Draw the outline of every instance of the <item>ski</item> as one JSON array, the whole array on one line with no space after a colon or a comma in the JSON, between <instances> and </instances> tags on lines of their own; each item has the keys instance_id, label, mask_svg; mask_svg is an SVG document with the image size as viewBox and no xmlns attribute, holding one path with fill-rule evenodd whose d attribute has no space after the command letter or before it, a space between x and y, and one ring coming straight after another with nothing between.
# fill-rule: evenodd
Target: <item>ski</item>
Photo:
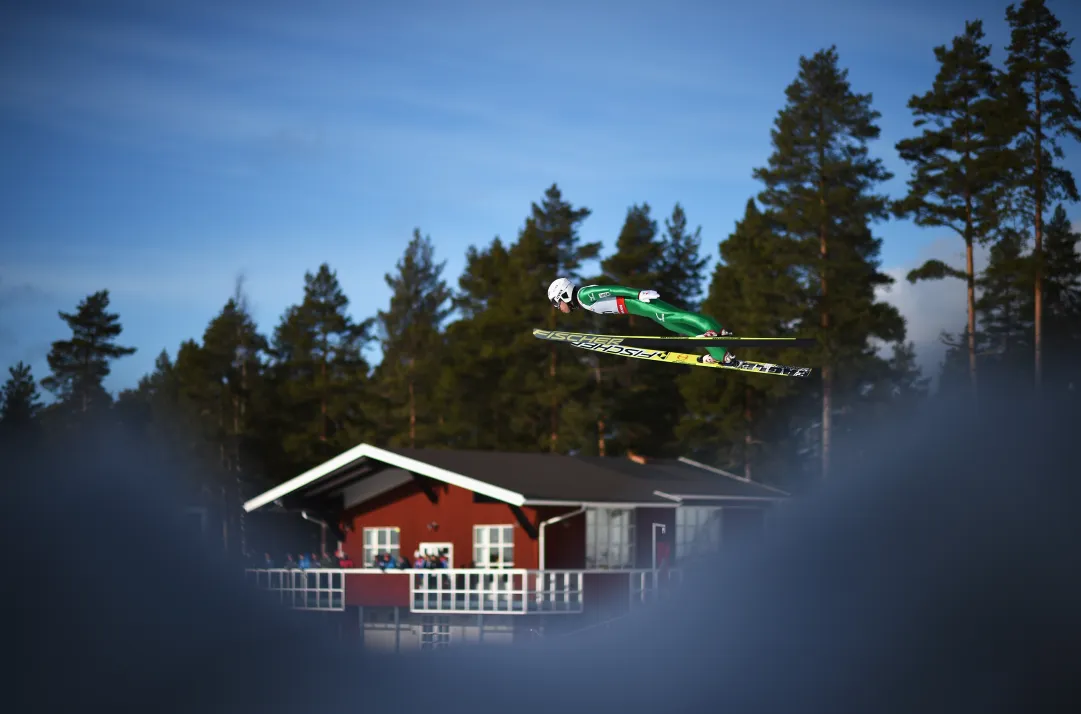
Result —
<instances>
[{"instance_id":1,"label":"ski","mask_svg":"<svg viewBox=\"0 0 1081 714\"><path fill-rule=\"evenodd\" d=\"M784 349L789 348L807 348L815 345L815 340L808 338L780 337L771 338L726 336L722 337L644 336L628 336L565 332L534 329L532 334L541 339L574 343L583 341L596 344L611 344L632 347L660 349L670 349L675 346L684 347L727 347Z\"/></svg>"},{"instance_id":2,"label":"ski","mask_svg":"<svg viewBox=\"0 0 1081 714\"><path fill-rule=\"evenodd\" d=\"M810 376L812 369L807 367L798 367L736 359L729 363L708 363L700 361L700 356L693 354L628 346L619 341L625 338L611 338L607 336L539 330L534 330L534 335L540 339L564 342L574 347L600 353L646 360L700 367L730 370L752 373L804 378ZM584 339L589 337L607 338L604 342Z\"/></svg>"}]
</instances>

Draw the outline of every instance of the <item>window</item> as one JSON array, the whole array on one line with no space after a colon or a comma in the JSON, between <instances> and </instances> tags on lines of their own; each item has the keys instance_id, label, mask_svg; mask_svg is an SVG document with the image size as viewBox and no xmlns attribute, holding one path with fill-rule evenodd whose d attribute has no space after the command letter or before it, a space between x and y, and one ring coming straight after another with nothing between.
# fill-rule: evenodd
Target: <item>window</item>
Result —
<instances>
[{"instance_id":1,"label":"window","mask_svg":"<svg viewBox=\"0 0 1081 714\"><path fill-rule=\"evenodd\" d=\"M676 509L676 530L675 559L677 560L692 556L715 552L719 549L721 538L721 511L719 507L683 506Z\"/></svg>"},{"instance_id":2,"label":"window","mask_svg":"<svg viewBox=\"0 0 1081 714\"><path fill-rule=\"evenodd\" d=\"M633 509L588 509L586 513L586 568L622 569L634 567L634 540L635 526Z\"/></svg>"},{"instance_id":3,"label":"window","mask_svg":"<svg viewBox=\"0 0 1081 714\"><path fill-rule=\"evenodd\" d=\"M449 616L443 615L432 616L426 614L422 619L420 642L420 649L440 649L448 647L451 643L450 622Z\"/></svg>"},{"instance_id":4,"label":"window","mask_svg":"<svg viewBox=\"0 0 1081 714\"><path fill-rule=\"evenodd\" d=\"M379 527L375 528L364 528L363 533L364 542L363 549L363 567L374 567L376 556L385 553L395 558L400 557L400 529L396 527Z\"/></svg>"},{"instance_id":5,"label":"window","mask_svg":"<svg viewBox=\"0 0 1081 714\"><path fill-rule=\"evenodd\" d=\"M513 567L514 561L513 551L514 541L514 527L510 525L483 525L474 527L474 563L476 568L508 568Z\"/></svg>"}]
</instances>

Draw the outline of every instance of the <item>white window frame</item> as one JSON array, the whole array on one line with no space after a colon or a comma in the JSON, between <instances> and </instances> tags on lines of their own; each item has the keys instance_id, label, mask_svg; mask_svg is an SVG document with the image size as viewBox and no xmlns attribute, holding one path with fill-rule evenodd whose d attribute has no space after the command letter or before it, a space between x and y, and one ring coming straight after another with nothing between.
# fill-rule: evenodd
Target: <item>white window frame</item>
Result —
<instances>
[{"instance_id":1,"label":"white window frame","mask_svg":"<svg viewBox=\"0 0 1081 714\"><path fill-rule=\"evenodd\" d=\"M400 528L396 527L382 526L384 527L365 527L362 532L363 540L362 567L369 568L376 567L374 559L377 554L384 552L388 553L396 560L400 558L401 550L401 537ZM381 546L378 542L380 534L387 534L386 543Z\"/></svg>"},{"instance_id":2,"label":"white window frame","mask_svg":"<svg viewBox=\"0 0 1081 714\"><path fill-rule=\"evenodd\" d=\"M681 506L676 508L676 530L674 559L678 561L691 556L709 554L718 551L721 545L722 531L723 508L718 506Z\"/></svg>"},{"instance_id":3,"label":"white window frame","mask_svg":"<svg viewBox=\"0 0 1081 714\"><path fill-rule=\"evenodd\" d=\"M488 524L473 526L473 559L475 567L481 569L514 568L514 539L515 529L513 524ZM492 541L489 529L500 529L498 541ZM497 556L493 562L492 555L494 551ZM506 558L508 548L510 557Z\"/></svg>"},{"instance_id":4,"label":"white window frame","mask_svg":"<svg viewBox=\"0 0 1081 714\"><path fill-rule=\"evenodd\" d=\"M440 555L441 551L446 551L448 562L447 568L454 568L454 547L452 542L423 542L418 545L417 549L423 557L431 554Z\"/></svg>"},{"instance_id":5,"label":"white window frame","mask_svg":"<svg viewBox=\"0 0 1081 714\"><path fill-rule=\"evenodd\" d=\"M636 548L636 530L637 510L633 508L588 508L586 512L586 569L626 570L635 568Z\"/></svg>"},{"instance_id":6,"label":"white window frame","mask_svg":"<svg viewBox=\"0 0 1081 714\"><path fill-rule=\"evenodd\" d=\"M443 649L451 645L450 615L423 615L419 643L420 649Z\"/></svg>"}]
</instances>

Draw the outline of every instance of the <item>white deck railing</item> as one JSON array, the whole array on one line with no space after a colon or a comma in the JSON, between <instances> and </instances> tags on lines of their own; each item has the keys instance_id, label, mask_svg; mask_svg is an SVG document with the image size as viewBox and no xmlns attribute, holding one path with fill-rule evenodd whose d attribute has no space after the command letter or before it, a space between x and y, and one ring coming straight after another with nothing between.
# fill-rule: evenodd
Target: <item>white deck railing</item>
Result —
<instances>
[{"instance_id":1,"label":"white deck railing","mask_svg":"<svg viewBox=\"0 0 1081 714\"><path fill-rule=\"evenodd\" d=\"M281 604L294 609L313 610L340 611L345 609L345 571L340 569L313 569L307 570L291 569L250 569L246 571L247 578L259 589L267 591L277 596Z\"/></svg>"},{"instance_id":2,"label":"white deck railing","mask_svg":"<svg viewBox=\"0 0 1081 714\"><path fill-rule=\"evenodd\" d=\"M682 580L681 570L553 570L501 569L430 569L380 571L375 569L247 569L246 576L259 589L274 594L282 604L293 609L339 611L345 608L346 576L383 577L405 576L409 578L409 607L412 612L430 614L466 613L471 614L577 614L584 612L584 579L591 574L609 578L624 578L631 607L655 601L665 583Z\"/></svg>"},{"instance_id":3,"label":"white deck railing","mask_svg":"<svg viewBox=\"0 0 1081 714\"><path fill-rule=\"evenodd\" d=\"M543 571L520 569L445 569L410 572L410 604L412 612L425 613L525 614L533 613L560 614L575 614L583 612L583 594L582 571Z\"/></svg>"}]
</instances>

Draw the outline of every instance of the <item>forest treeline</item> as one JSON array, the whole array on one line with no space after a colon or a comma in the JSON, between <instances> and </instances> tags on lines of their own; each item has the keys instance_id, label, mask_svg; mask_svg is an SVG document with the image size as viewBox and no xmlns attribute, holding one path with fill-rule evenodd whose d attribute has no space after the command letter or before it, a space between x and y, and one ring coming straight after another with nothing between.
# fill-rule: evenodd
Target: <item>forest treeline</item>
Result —
<instances>
[{"instance_id":1,"label":"forest treeline","mask_svg":"<svg viewBox=\"0 0 1081 714\"><path fill-rule=\"evenodd\" d=\"M884 417L929 398L928 375L919 374L902 316L878 292L892 281L880 268L881 224L905 218L939 233L952 233L968 258L957 265L931 260L906 277L912 282L953 278L967 285L966 322L956 326L938 388L978 392L983 377L1021 380L1042 391L1074 392L1081 358L1081 254L1064 205L1079 199L1073 176L1063 167L1063 142L1081 139L1081 107L1072 82L1071 41L1043 0L1028 0L1005 11L1012 35L1003 67L992 64L981 21L969 22L950 43L934 49L938 74L927 77L927 92L911 97L912 133L893 148L910 169L905 195L892 199L881 188L892 177L879 158L892 148L878 145L880 117L869 88L852 86L835 47L802 58L772 127L772 152L753 173L761 188L718 249L719 261L709 274L700 231L678 203L658 216L647 202L631 206L610 254L578 235L590 212L552 185L532 207L516 239L469 248L463 274L447 277L433 241L418 229L386 281L393 297L377 314L355 317L334 267L312 261L301 302L288 308L271 330L260 331L249 311L241 285L199 336L163 352L137 387L111 396L102 385L112 362L133 353L103 289L60 316L72 334L51 346L48 375L39 381L25 364L13 366L4 389L0 427L8 438L73 431L89 416L117 420L155 444L202 465L192 477L200 486L246 497L366 440L379 445L620 455L686 456L787 488L829 472L830 456ZM557 318L543 292L554 276L656 289L666 301L710 314L738 335L814 337L816 349L739 353L741 357L816 367L814 379L802 380L655 364L577 351L533 339L532 328L668 334L652 323L619 323L580 312ZM989 265L977 271L973 256L978 247L989 248ZM377 342L382 361L369 365L364 349ZM38 386L54 394L55 402L43 409Z\"/></svg>"}]
</instances>

